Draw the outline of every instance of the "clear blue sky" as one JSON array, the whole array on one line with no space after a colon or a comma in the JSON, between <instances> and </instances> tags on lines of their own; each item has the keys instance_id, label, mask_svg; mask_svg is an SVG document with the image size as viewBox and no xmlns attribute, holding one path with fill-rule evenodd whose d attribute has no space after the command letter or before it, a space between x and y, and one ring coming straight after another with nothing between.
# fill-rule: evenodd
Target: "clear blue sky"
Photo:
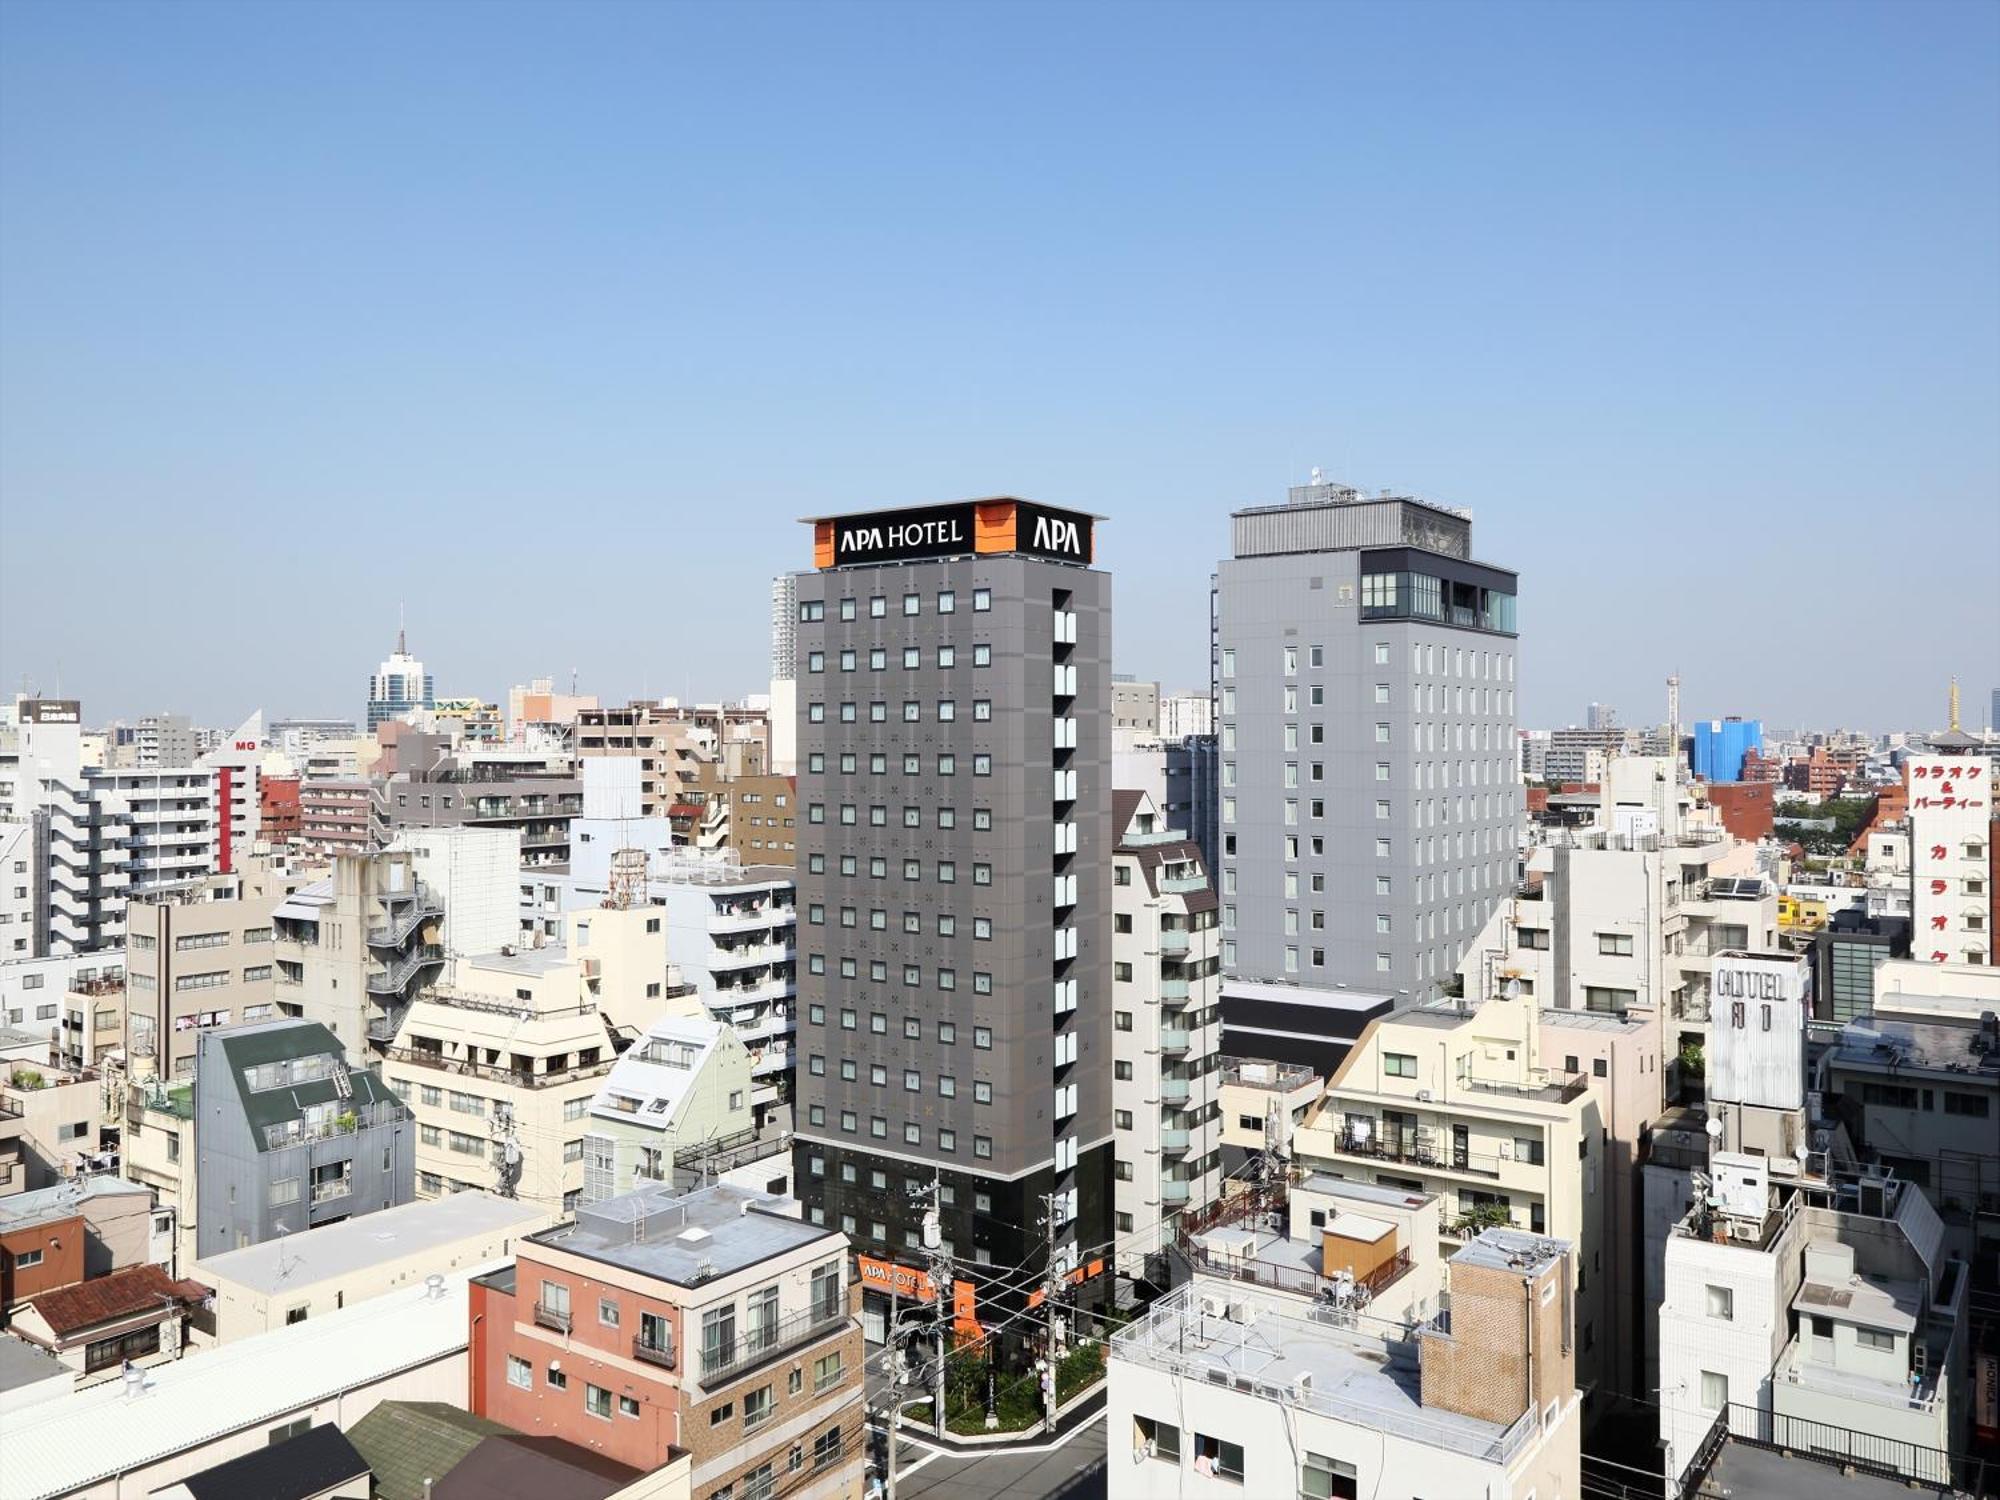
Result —
<instances>
[{"instance_id":1,"label":"clear blue sky","mask_svg":"<svg viewBox=\"0 0 2000 1500\"><path fill-rule=\"evenodd\" d=\"M1003 491L1108 513L1099 558L1118 575L1118 667L1181 687L1204 679L1206 586L1233 505L1274 502L1309 469L1474 508L1478 553L1523 573L1524 722L1578 721L1593 697L1652 720L1678 666L1688 716L1741 711L1773 723L1936 724L1954 670L1976 723L2000 672L2000 14L1994 4L899 5L7 4L0 13L0 680L81 695L93 719L172 707L225 723L250 710L353 713L407 598L411 638L447 692L500 696L511 681L578 668L586 691L717 696L763 687L769 575L809 560L801 514Z\"/></svg>"}]
</instances>

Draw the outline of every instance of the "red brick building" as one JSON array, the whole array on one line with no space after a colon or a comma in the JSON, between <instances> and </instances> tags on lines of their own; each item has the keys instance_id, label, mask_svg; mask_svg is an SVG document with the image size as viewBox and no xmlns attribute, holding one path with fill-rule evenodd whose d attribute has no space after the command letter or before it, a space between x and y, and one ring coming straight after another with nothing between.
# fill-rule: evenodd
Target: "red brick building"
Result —
<instances>
[{"instance_id":1,"label":"red brick building","mask_svg":"<svg viewBox=\"0 0 2000 1500\"><path fill-rule=\"evenodd\" d=\"M1707 798L1716 810L1726 830L1736 838L1753 842L1771 835L1774 825L1774 786L1768 782L1708 783Z\"/></svg>"},{"instance_id":2,"label":"red brick building","mask_svg":"<svg viewBox=\"0 0 2000 1500\"><path fill-rule=\"evenodd\" d=\"M278 778L268 776L260 779L259 790L260 815L259 838L273 844L285 844L301 832L300 777Z\"/></svg>"},{"instance_id":3,"label":"red brick building","mask_svg":"<svg viewBox=\"0 0 2000 1500\"><path fill-rule=\"evenodd\" d=\"M580 1209L575 1221L521 1240L512 1268L473 1279L470 1289L469 1410L534 1436L556 1437L647 1473L667 1462L676 1447L693 1454L695 1496L781 1494L807 1500L860 1500L865 1446L864 1345L847 1276L848 1238L782 1213L767 1197L722 1184L679 1196L663 1184Z\"/></svg>"}]
</instances>

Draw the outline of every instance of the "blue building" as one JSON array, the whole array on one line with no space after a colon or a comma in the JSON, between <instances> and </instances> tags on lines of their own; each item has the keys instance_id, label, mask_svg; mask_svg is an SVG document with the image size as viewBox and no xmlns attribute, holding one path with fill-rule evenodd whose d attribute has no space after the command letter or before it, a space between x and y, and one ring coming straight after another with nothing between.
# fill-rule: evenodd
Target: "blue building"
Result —
<instances>
[{"instance_id":1,"label":"blue building","mask_svg":"<svg viewBox=\"0 0 2000 1500\"><path fill-rule=\"evenodd\" d=\"M1740 781L1745 755L1752 750L1761 751L1763 739L1761 721L1731 717L1719 720L1700 721L1694 726L1692 770L1697 778L1708 782L1725 783Z\"/></svg>"}]
</instances>

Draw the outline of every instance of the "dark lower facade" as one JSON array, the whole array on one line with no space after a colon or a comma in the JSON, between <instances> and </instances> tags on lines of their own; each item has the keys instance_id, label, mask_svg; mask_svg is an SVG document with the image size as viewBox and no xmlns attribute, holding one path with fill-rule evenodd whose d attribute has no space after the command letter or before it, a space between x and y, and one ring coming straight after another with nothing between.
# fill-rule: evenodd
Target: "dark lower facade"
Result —
<instances>
[{"instance_id":1,"label":"dark lower facade","mask_svg":"<svg viewBox=\"0 0 2000 1500\"><path fill-rule=\"evenodd\" d=\"M899 1310L912 1306L911 1288L929 1276L931 1258L921 1245L933 1168L834 1142L799 1140L794 1144L794 1180L807 1220L845 1229L850 1238L863 1300L864 1327L870 1342L881 1342ZM973 1316L994 1338L992 1356L997 1363L1018 1367L1034 1354L1047 1322L1024 1316L1031 1294L1044 1287L1048 1267L1047 1200L1056 1183L1052 1164L1007 1181L949 1169L936 1174L946 1200L941 1211L941 1236L951 1251L955 1280L970 1285ZM1081 1152L1073 1177L1079 1193L1075 1237L1080 1246L1108 1245L1112 1240L1112 1144L1108 1140ZM1108 1305L1113 1289L1109 1251L1083 1260L1063 1299L1076 1310Z\"/></svg>"}]
</instances>

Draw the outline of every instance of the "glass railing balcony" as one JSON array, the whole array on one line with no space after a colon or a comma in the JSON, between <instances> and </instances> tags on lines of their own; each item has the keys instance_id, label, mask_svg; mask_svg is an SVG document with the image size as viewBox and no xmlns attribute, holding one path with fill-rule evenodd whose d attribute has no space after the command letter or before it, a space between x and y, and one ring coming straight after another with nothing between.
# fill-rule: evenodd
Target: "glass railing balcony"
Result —
<instances>
[{"instance_id":1,"label":"glass railing balcony","mask_svg":"<svg viewBox=\"0 0 2000 1500\"><path fill-rule=\"evenodd\" d=\"M1159 985L1161 998L1166 1001L1186 1001L1190 996L1190 981L1184 978L1170 977L1162 977Z\"/></svg>"},{"instance_id":2,"label":"glass railing balcony","mask_svg":"<svg viewBox=\"0 0 2000 1500\"><path fill-rule=\"evenodd\" d=\"M1164 1204L1184 1204L1190 1200L1190 1184L1183 1181L1166 1180L1161 1183L1161 1199Z\"/></svg>"},{"instance_id":3,"label":"glass railing balcony","mask_svg":"<svg viewBox=\"0 0 2000 1500\"><path fill-rule=\"evenodd\" d=\"M1172 929L1162 929L1159 934L1158 947L1161 954L1187 954L1190 946L1190 935L1186 930Z\"/></svg>"},{"instance_id":4,"label":"glass railing balcony","mask_svg":"<svg viewBox=\"0 0 2000 1500\"><path fill-rule=\"evenodd\" d=\"M1161 1033L1161 1051L1168 1053L1184 1053L1188 1051L1191 1043L1191 1037L1189 1031L1177 1029L1164 1029Z\"/></svg>"},{"instance_id":5,"label":"glass railing balcony","mask_svg":"<svg viewBox=\"0 0 2000 1500\"><path fill-rule=\"evenodd\" d=\"M1165 1151L1178 1153L1187 1151L1191 1144L1191 1132L1187 1129L1170 1129L1162 1131L1162 1146Z\"/></svg>"},{"instance_id":6,"label":"glass railing balcony","mask_svg":"<svg viewBox=\"0 0 2000 1500\"><path fill-rule=\"evenodd\" d=\"M1208 878L1204 875L1161 876L1159 887L1163 893L1175 893L1184 894L1202 891L1208 888Z\"/></svg>"},{"instance_id":7,"label":"glass railing balcony","mask_svg":"<svg viewBox=\"0 0 2000 1500\"><path fill-rule=\"evenodd\" d=\"M1189 1098L1190 1088L1188 1080L1168 1078L1161 1081L1160 1090L1160 1097L1164 1100L1183 1102Z\"/></svg>"}]
</instances>

